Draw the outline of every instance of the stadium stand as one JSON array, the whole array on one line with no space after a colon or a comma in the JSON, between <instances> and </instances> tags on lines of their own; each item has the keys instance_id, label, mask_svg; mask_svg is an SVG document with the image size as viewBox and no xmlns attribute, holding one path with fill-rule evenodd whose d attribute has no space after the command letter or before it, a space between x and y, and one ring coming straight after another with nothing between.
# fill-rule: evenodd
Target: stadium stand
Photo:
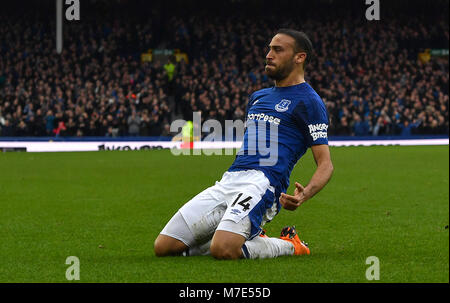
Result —
<instances>
[{"instance_id":1,"label":"stadium stand","mask_svg":"<svg viewBox=\"0 0 450 303\"><path fill-rule=\"evenodd\" d=\"M146 1L83 1L81 21L64 23L64 47L61 55L55 51L55 22L54 1L41 2L23 1L5 4L0 13L0 136L79 136L170 136L169 125L176 118L191 120L193 111L202 111L202 119L244 119L249 93L274 84L264 73L264 61L269 40L279 27L291 27L305 31L313 42L316 53L306 71L307 79L326 103L330 117L329 135L376 136L385 135L448 134L449 77L448 52L449 39L448 2L436 1L431 4L396 1L396 5L383 2L382 21L366 21L364 1L280 1L276 9L269 1L229 1L209 5L206 1L152 1L152 6ZM176 49L185 53L189 61L177 60L173 54L164 60L142 61L142 54L151 49ZM411 12L421 11L421 18L410 18ZM170 57L172 65L165 63Z\"/></svg>"}]
</instances>

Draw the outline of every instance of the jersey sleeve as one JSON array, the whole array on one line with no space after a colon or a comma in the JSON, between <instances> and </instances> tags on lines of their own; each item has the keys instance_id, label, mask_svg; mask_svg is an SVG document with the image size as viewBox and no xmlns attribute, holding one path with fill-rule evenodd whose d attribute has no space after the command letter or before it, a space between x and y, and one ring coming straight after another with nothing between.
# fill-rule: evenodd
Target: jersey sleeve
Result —
<instances>
[{"instance_id":1,"label":"jersey sleeve","mask_svg":"<svg viewBox=\"0 0 450 303\"><path fill-rule=\"evenodd\" d=\"M293 112L294 118L305 139L305 143L309 148L313 145L328 144L328 134L329 120L326 106L319 96L313 96L305 101L301 100Z\"/></svg>"}]
</instances>

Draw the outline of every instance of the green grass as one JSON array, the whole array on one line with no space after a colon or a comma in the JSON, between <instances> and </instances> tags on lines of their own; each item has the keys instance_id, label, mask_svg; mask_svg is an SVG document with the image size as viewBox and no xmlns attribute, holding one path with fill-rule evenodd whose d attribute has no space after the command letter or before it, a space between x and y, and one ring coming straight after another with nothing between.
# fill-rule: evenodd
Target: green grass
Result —
<instances>
[{"instance_id":1,"label":"green grass","mask_svg":"<svg viewBox=\"0 0 450 303\"><path fill-rule=\"evenodd\" d=\"M449 282L449 233L448 229L449 219L449 146L425 147L351 147L331 149L335 170L332 180L318 195L294 212L282 211L266 228L269 235L277 236L283 226L295 224L311 248L311 256L256 260L218 261L209 256L155 258L153 250L153 241L165 224L181 205L203 189L214 184L233 161L234 156L173 156L168 150L154 151L114 151L74 153L0 153L0 282L66 282L67 256L77 256L80 261L80 282L345 282L368 282L365 277L367 256L377 256L380 261L380 282ZM306 185L316 166L309 151L297 165L290 178Z\"/></svg>"}]
</instances>

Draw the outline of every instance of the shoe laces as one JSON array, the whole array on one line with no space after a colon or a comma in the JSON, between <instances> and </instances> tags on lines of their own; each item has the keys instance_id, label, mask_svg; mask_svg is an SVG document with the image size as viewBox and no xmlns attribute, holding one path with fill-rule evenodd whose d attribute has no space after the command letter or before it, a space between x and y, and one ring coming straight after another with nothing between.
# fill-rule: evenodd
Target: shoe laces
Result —
<instances>
[{"instance_id":1,"label":"shoe laces","mask_svg":"<svg viewBox=\"0 0 450 303\"><path fill-rule=\"evenodd\" d=\"M291 226L287 226L283 228L281 232L281 237L290 237L288 238L293 239L297 233L295 229L295 226L289 227Z\"/></svg>"}]
</instances>

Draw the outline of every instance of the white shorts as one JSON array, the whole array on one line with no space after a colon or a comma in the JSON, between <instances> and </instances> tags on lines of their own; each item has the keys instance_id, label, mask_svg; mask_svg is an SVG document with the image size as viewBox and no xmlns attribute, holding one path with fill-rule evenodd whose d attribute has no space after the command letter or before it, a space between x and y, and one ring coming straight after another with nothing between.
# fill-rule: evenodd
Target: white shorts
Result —
<instances>
[{"instance_id":1,"label":"white shorts","mask_svg":"<svg viewBox=\"0 0 450 303\"><path fill-rule=\"evenodd\" d=\"M203 244L211 239L216 230L224 230L239 234L247 239L251 239L259 234L263 225L272 220L279 210L278 204L275 198L274 188L262 171L254 170L244 170L246 171L225 172L221 180L197 195L185 204L180 209L167 224L161 233L175 238L190 246Z\"/></svg>"}]
</instances>

